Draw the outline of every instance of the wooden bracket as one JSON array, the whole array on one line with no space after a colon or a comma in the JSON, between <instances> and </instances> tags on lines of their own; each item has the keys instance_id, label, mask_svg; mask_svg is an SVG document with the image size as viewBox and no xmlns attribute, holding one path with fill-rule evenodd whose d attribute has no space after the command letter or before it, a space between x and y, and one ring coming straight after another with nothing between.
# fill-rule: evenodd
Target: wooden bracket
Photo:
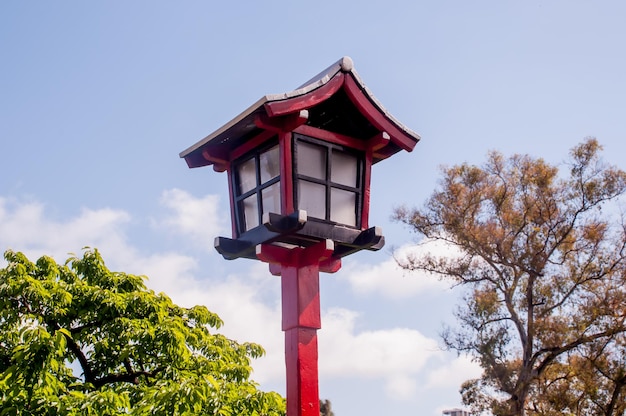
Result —
<instances>
[{"instance_id":1,"label":"wooden bracket","mask_svg":"<svg viewBox=\"0 0 626 416\"><path fill-rule=\"evenodd\" d=\"M300 110L298 112L284 116L269 117L267 114L259 114L255 117L254 122L257 127L277 133L294 131L298 127L305 124L308 120L309 116L308 110Z\"/></svg>"}]
</instances>

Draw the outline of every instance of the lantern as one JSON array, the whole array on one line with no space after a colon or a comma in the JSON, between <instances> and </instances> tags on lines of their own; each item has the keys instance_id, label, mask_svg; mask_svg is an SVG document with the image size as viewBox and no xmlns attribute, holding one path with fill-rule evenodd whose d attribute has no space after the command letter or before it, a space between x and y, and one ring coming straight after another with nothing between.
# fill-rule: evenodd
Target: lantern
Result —
<instances>
[{"instance_id":1,"label":"lantern","mask_svg":"<svg viewBox=\"0 0 626 416\"><path fill-rule=\"evenodd\" d=\"M337 272L341 266L341 257L363 249L378 250L385 244L381 229L369 225L371 166L403 150L412 151L419 139L418 135L393 118L373 96L359 77L350 58L344 57L297 89L286 93L264 96L232 120L180 154L191 168L213 165L216 172L227 171L232 223L232 238L216 237L215 248L225 259L248 258L269 262L271 273L281 276L282 300L282 328L285 333L285 348L287 379L287 416L319 416L317 361L317 329L321 328L319 294L319 272Z\"/></svg>"},{"instance_id":2,"label":"lantern","mask_svg":"<svg viewBox=\"0 0 626 416\"><path fill-rule=\"evenodd\" d=\"M379 228L369 226L370 182L372 165L402 150L411 151L420 137L394 119L370 93L356 72L351 59L344 57L298 89L287 93L264 96L234 119L180 154L191 168L212 165L215 171L228 173L232 224L232 238L216 238L216 249L227 259L243 257L256 259L255 247L261 244L276 244L305 247L330 238L335 244L333 257L337 259L361 249L378 250L384 245L384 239Z\"/></svg>"}]
</instances>

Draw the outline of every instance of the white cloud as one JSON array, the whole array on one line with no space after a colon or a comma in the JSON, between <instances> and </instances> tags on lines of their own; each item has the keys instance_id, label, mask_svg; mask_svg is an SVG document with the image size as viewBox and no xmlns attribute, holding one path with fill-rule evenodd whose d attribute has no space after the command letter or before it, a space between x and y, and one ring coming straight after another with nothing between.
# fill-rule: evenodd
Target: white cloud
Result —
<instances>
[{"instance_id":1,"label":"white cloud","mask_svg":"<svg viewBox=\"0 0 626 416\"><path fill-rule=\"evenodd\" d=\"M147 256L143 256L134 249L129 248L123 253L115 257L115 268L126 272L148 276L147 286L156 292L164 292L182 306L192 306L199 303L192 303L196 294L195 290L197 283L193 274L198 265L197 260L189 256L176 253L158 253Z\"/></svg>"},{"instance_id":2,"label":"white cloud","mask_svg":"<svg viewBox=\"0 0 626 416\"><path fill-rule=\"evenodd\" d=\"M164 292L182 307L203 304L224 319L225 325L220 331L232 339L259 343L266 349L267 355L253 363L255 381L281 386L284 382L284 336L281 330L280 277L272 276L264 263L241 260L236 264L240 272L221 275L226 263L217 256L197 258L182 253L140 250L127 236L132 217L126 211L107 208L93 210L84 208L76 217L61 221L50 219L43 204L31 201L20 201L0 198L0 245L23 251L32 259L43 254L53 255L59 261L65 260L68 251L76 251L86 245L99 248L110 269L149 276L148 286L158 292ZM382 381L386 395L396 399L412 398L417 390L426 388L423 380L428 380L426 387L438 388L447 380L457 380L472 367L460 359L429 374L435 363L443 363L446 355L438 349L436 340L426 337L415 329L390 327L376 330L362 330L361 315L348 309L334 308L323 312L322 329L319 333L320 377L336 379L359 378ZM163 193L162 201L174 214L153 226L177 230L200 240L206 235L214 235L220 226L211 213L217 202L213 197L196 198L181 190L171 190ZM405 273L391 259L373 267L354 266L344 273L355 289L364 292L376 291L393 297L435 288L441 284L432 278L425 279ZM459 381L449 382L457 389ZM204 228L202 232L196 227L199 223ZM221 262L215 267L213 261Z\"/></svg>"},{"instance_id":3,"label":"white cloud","mask_svg":"<svg viewBox=\"0 0 626 416\"><path fill-rule=\"evenodd\" d=\"M199 243L207 249L213 251L213 241L215 236L226 234L226 222L223 216L219 216L219 196L210 194L200 198L194 196L183 190L177 189L163 190L160 200L161 204L170 210L170 215L161 221L157 221L156 226L161 227L166 227L173 232L191 237L195 242Z\"/></svg>"},{"instance_id":4,"label":"white cloud","mask_svg":"<svg viewBox=\"0 0 626 416\"><path fill-rule=\"evenodd\" d=\"M447 290L450 286L448 282L443 281L433 274L422 272L406 270L399 266L395 258L391 257L381 263L374 265L352 262L346 262L343 272L339 278L347 280L355 292L363 294L376 293L393 299L408 298L429 291L436 291ZM401 261L425 253L438 254L448 254L454 253L453 249L440 243L423 244L403 246L394 253L395 257Z\"/></svg>"},{"instance_id":5,"label":"white cloud","mask_svg":"<svg viewBox=\"0 0 626 416\"><path fill-rule=\"evenodd\" d=\"M405 328L397 328L359 332L355 330L358 313L344 309L336 308L326 312L322 318L323 328L320 334L320 356L325 357L320 363L320 375L326 377L361 377L381 379L385 381L385 390L390 397L399 398L408 398L413 396L417 387L416 376L421 374L430 360L441 360L442 352L438 349L436 341L424 336L417 330Z\"/></svg>"},{"instance_id":6,"label":"white cloud","mask_svg":"<svg viewBox=\"0 0 626 416\"><path fill-rule=\"evenodd\" d=\"M465 381L471 379L481 377L482 371L478 363L474 362L468 355L461 355L455 359L446 363L446 364L437 368L429 374L427 386L432 387L444 387L457 388Z\"/></svg>"},{"instance_id":7,"label":"white cloud","mask_svg":"<svg viewBox=\"0 0 626 416\"><path fill-rule=\"evenodd\" d=\"M58 261L66 260L69 252L75 252L86 246L97 247L103 249L113 249L126 245L126 240L124 228L130 221L130 217L125 211L108 208L94 210L83 208L78 216L66 221L55 221L46 217L44 204L36 201L22 201L6 198L0 198L0 246L6 249L10 248L17 251L23 251L33 260L44 254L52 256Z\"/></svg>"},{"instance_id":8,"label":"white cloud","mask_svg":"<svg viewBox=\"0 0 626 416\"><path fill-rule=\"evenodd\" d=\"M399 375L387 380L385 387L385 391L388 396L393 399L400 400L410 399L415 396L415 394L418 389L418 384L416 379L405 375Z\"/></svg>"}]
</instances>

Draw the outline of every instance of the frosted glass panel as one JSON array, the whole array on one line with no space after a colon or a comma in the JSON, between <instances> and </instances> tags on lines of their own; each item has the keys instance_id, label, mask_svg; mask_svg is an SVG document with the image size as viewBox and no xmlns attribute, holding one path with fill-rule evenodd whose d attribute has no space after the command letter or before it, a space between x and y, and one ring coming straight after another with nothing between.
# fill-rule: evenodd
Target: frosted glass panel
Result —
<instances>
[{"instance_id":1,"label":"frosted glass panel","mask_svg":"<svg viewBox=\"0 0 626 416\"><path fill-rule=\"evenodd\" d=\"M331 180L333 182L352 187L357 187L357 159L354 155L343 152L333 151L332 153Z\"/></svg>"},{"instance_id":2,"label":"frosted glass panel","mask_svg":"<svg viewBox=\"0 0 626 416\"><path fill-rule=\"evenodd\" d=\"M297 168L299 174L321 179L326 179L326 148L300 141L297 146Z\"/></svg>"},{"instance_id":3,"label":"frosted glass panel","mask_svg":"<svg viewBox=\"0 0 626 416\"><path fill-rule=\"evenodd\" d=\"M265 152L260 154L260 161L261 183L262 184L268 181L273 178L277 177L280 173L280 169L279 150L278 146L274 146L274 147Z\"/></svg>"},{"instance_id":4,"label":"frosted glass panel","mask_svg":"<svg viewBox=\"0 0 626 416\"><path fill-rule=\"evenodd\" d=\"M253 158L241 164L237 168L237 172L239 187L239 195L243 194L256 187L257 186L256 179L255 159Z\"/></svg>"},{"instance_id":5,"label":"frosted glass panel","mask_svg":"<svg viewBox=\"0 0 626 416\"><path fill-rule=\"evenodd\" d=\"M356 194L353 192L333 188L331 191L331 216L330 220L339 223L351 226L356 226L356 211L355 207L356 201Z\"/></svg>"},{"instance_id":6,"label":"frosted glass panel","mask_svg":"<svg viewBox=\"0 0 626 416\"><path fill-rule=\"evenodd\" d=\"M324 185L317 184L302 180L300 180L298 184L298 195L299 209L307 210L307 216L321 219L325 219L326 193L326 189Z\"/></svg>"},{"instance_id":7,"label":"frosted glass panel","mask_svg":"<svg viewBox=\"0 0 626 416\"><path fill-rule=\"evenodd\" d=\"M263 213L281 213L280 208L280 183L276 183L262 190Z\"/></svg>"},{"instance_id":8,"label":"frosted glass panel","mask_svg":"<svg viewBox=\"0 0 626 416\"><path fill-rule=\"evenodd\" d=\"M244 213L245 231L249 230L259 225L257 197L255 193L242 201Z\"/></svg>"}]
</instances>

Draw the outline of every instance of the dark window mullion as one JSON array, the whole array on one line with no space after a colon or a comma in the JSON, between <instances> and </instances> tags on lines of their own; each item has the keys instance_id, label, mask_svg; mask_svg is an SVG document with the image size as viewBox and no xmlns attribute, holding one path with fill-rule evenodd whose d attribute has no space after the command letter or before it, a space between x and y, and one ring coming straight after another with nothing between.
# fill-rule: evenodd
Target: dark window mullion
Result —
<instances>
[{"instance_id":1,"label":"dark window mullion","mask_svg":"<svg viewBox=\"0 0 626 416\"><path fill-rule=\"evenodd\" d=\"M315 183L323 185L326 185L328 181L317 178L304 175L297 175L297 179L299 180L303 180L308 182Z\"/></svg>"},{"instance_id":2,"label":"dark window mullion","mask_svg":"<svg viewBox=\"0 0 626 416\"><path fill-rule=\"evenodd\" d=\"M235 166L233 177L233 187L235 195L234 199L235 205L236 215L235 215L237 231L241 230L245 228L245 216L243 206L243 201L249 192L239 195L240 190L241 186L241 178L239 172L239 167L244 163L240 163Z\"/></svg>"},{"instance_id":3,"label":"dark window mullion","mask_svg":"<svg viewBox=\"0 0 626 416\"><path fill-rule=\"evenodd\" d=\"M236 201L241 201L245 199L251 195L256 193L257 191L257 189L256 188L247 192L236 197Z\"/></svg>"},{"instance_id":4,"label":"dark window mullion","mask_svg":"<svg viewBox=\"0 0 626 416\"><path fill-rule=\"evenodd\" d=\"M262 186L260 186L260 188L265 189L276 183L280 181L280 176L276 176L278 177L275 177L262 184Z\"/></svg>"},{"instance_id":5,"label":"dark window mullion","mask_svg":"<svg viewBox=\"0 0 626 416\"><path fill-rule=\"evenodd\" d=\"M257 166L258 166L257 173L257 186L255 190L249 193L257 193L258 212L259 218L259 224L263 224L263 218L262 218L264 210L263 201L263 190L264 190L277 183L280 181L280 176L275 177L271 179L264 183L260 183L261 181L260 168L260 157L258 157L257 160L258 161Z\"/></svg>"},{"instance_id":6,"label":"dark window mullion","mask_svg":"<svg viewBox=\"0 0 626 416\"><path fill-rule=\"evenodd\" d=\"M333 182L329 182L329 186L335 189L339 189L354 192L359 194L361 193L359 188L351 186L341 184ZM319 182L322 183L324 182Z\"/></svg>"},{"instance_id":7,"label":"dark window mullion","mask_svg":"<svg viewBox=\"0 0 626 416\"><path fill-rule=\"evenodd\" d=\"M263 200L262 202L261 186L260 157L260 153L258 153L254 156L255 162L256 184L255 189L257 197L257 210L258 224L262 224Z\"/></svg>"}]
</instances>

